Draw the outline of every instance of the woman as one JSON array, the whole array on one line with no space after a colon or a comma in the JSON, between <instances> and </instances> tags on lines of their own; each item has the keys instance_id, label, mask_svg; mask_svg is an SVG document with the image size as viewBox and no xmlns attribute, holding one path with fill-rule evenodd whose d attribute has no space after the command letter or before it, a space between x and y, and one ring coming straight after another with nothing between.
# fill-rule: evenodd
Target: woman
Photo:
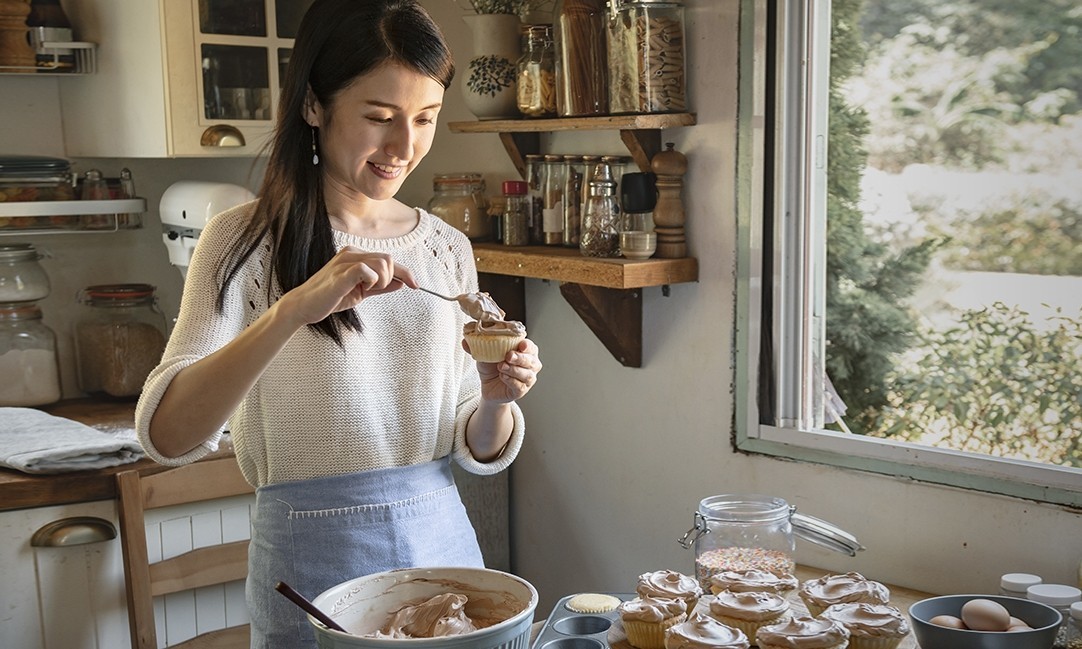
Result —
<instances>
[{"instance_id":1,"label":"woman","mask_svg":"<svg viewBox=\"0 0 1082 649\"><path fill-rule=\"evenodd\" d=\"M474 363L460 337L465 317L456 305L413 289L420 285L450 296L478 290L469 240L434 217L393 198L431 146L444 93L454 74L453 62L441 32L415 0L316 0L302 21L282 90L279 118L259 199L220 214L204 229L188 273L178 320L161 363L148 378L137 409L137 430L149 456L170 466L193 461L216 449L223 429L231 431L240 468L257 490L247 589L254 647L314 647L313 636L298 608L273 590L279 580L310 596L353 577L398 567L429 565L483 565L477 541L450 475L449 457L474 474L491 474L507 468L519 451L525 426L516 401L530 390L541 367L535 343L525 339L499 363Z\"/></svg>"}]
</instances>

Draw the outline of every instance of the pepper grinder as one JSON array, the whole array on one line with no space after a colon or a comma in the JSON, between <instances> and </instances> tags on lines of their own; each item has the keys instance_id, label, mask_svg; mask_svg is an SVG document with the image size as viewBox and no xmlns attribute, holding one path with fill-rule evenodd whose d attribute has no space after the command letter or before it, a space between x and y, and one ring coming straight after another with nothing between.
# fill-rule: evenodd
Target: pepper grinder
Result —
<instances>
[{"instance_id":1,"label":"pepper grinder","mask_svg":"<svg viewBox=\"0 0 1082 649\"><path fill-rule=\"evenodd\" d=\"M685 212L681 194L683 183L683 176L687 170L687 157L674 149L674 143L666 143L666 149L656 154L651 161L651 168L656 176L657 200L653 214L657 239L656 257L661 258L682 258L687 256L687 250L685 232Z\"/></svg>"}]
</instances>

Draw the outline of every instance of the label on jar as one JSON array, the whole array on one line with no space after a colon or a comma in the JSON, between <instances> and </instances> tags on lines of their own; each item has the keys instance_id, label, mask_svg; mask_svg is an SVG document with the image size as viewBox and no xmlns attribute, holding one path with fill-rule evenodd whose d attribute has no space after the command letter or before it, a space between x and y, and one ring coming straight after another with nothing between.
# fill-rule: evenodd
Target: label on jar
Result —
<instances>
[{"instance_id":1,"label":"label on jar","mask_svg":"<svg viewBox=\"0 0 1082 649\"><path fill-rule=\"evenodd\" d=\"M542 223L544 232L562 232L564 221L564 209L563 200L555 202L551 207L546 207L542 209Z\"/></svg>"}]
</instances>

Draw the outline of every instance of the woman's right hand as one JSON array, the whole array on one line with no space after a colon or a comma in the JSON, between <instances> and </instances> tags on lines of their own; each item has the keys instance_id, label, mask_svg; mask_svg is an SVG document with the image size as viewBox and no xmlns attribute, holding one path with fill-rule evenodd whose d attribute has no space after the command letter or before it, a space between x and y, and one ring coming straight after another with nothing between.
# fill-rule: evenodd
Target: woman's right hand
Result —
<instances>
[{"instance_id":1,"label":"woman's right hand","mask_svg":"<svg viewBox=\"0 0 1082 649\"><path fill-rule=\"evenodd\" d=\"M313 324L321 321L330 315L357 306L366 298L400 289L403 285L416 288L417 284L408 268L397 266L388 254L368 252L347 245L304 283L286 293L281 300L288 306L288 311L304 324Z\"/></svg>"}]
</instances>

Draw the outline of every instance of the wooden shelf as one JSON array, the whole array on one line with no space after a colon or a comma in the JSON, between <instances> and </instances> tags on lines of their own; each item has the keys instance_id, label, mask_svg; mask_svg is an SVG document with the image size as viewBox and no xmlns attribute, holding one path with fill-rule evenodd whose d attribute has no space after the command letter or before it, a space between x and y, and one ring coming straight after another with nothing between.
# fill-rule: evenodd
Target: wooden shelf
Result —
<instances>
[{"instance_id":1,"label":"wooden shelf","mask_svg":"<svg viewBox=\"0 0 1082 649\"><path fill-rule=\"evenodd\" d=\"M559 281L562 296L616 359L627 367L642 367L642 288L660 285L667 296L669 284L698 281L698 264L695 258L633 260L583 257L577 249L552 246L516 247L479 243L473 246L482 289L490 292L505 309L509 317L525 322L524 278ZM661 149L661 129L695 125L697 117L692 113L678 113L541 119L490 120L448 123L448 128L455 133L497 133L521 177L526 178L526 155L540 153L540 133L576 130L617 130L639 169L644 172L651 171L650 162Z\"/></svg>"},{"instance_id":2,"label":"wooden shelf","mask_svg":"<svg viewBox=\"0 0 1082 649\"><path fill-rule=\"evenodd\" d=\"M696 258L630 260L619 258L596 258L582 256L577 249L554 246L537 246L515 247L496 244L476 243L473 247L478 272L548 280L615 289L631 289L698 281L698 264Z\"/></svg>"},{"instance_id":3,"label":"wooden shelf","mask_svg":"<svg viewBox=\"0 0 1082 649\"><path fill-rule=\"evenodd\" d=\"M639 169L643 171L650 171L650 161L661 149L661 129L689 126L696 124L696 115L692 113L672 113L668 114L655 114L539 119L487 120L448 123L448 128L455 133L497 133L514 165L522 177L526 176L525 155L540 153L540 133L573 130L619 130L621 138Z\"/></svg>"}]
</instances>

